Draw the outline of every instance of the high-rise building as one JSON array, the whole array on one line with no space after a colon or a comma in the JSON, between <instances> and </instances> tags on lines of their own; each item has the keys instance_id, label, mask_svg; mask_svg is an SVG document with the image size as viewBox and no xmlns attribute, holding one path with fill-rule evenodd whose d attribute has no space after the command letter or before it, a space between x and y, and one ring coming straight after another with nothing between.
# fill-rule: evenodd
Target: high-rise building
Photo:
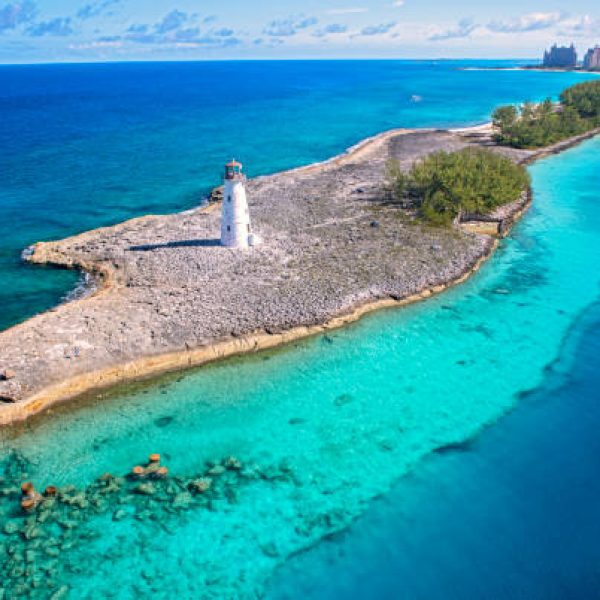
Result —
<instances>
[{"instance_id":1,"label":"high-rise building","mask_svg":"<svg viewBox=\"0 0 600 600\"><path fill-rule=\"evenodd\" d=\"M558 47L555 43L550 50L544 53L544 61L543 63L545 67L550 67L571 68L577 66L577 53L573 44L569 47Z\"/></svg>"},{"instance_id":2,"label":"high-rise building","mask_svg":"<svg viewBox=\"0 0 600 600\"><path fill-rule=\"evenodd\" d=\"M583 68L587 70L600 70L600 46L596 46L595 48L590 48L586 54L584 58L583 64Z\"/></svg>"}]
</instances>

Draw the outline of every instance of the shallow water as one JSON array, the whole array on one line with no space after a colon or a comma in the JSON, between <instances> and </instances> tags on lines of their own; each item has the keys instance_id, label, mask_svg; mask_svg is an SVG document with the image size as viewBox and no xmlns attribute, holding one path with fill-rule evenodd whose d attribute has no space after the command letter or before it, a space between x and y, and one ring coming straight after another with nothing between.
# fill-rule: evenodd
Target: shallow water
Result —
<instances>
[{"instance_id":1,"label":"shallow water","mask_svg":"<svg viewBox=\"0 0 600 600\"><path fill-rule=\"evenodd\" d=\"M295 61L289 62L191 63L0 66L0 281L0 330L53 305L75 285L77 274L23 266L20 260L21 250L37 241L59 238L142 214L171 212L195 206L219 180L223 163L233 155L243 160L250 175L264 174L329 158L365 137L393 127L466 125L486 121L497 104L555 96L566 86L594 75L508 71L464 71L457 68L472 65L511 64L480 61Z\"/></svg>"},{"instance_id":2,"label":"shallow water","mask_svg":"<svg viewBox=\"0 0 600 600\"><path fill-rule=\"evenodd\" d=\"M535 205L486 266L467 283L422 304L373 314L353 326L276 351L208 366L181 377L165 379L160 385L138 386L88 401L75 410L58 409L50 418L41 418L5 437L2 447L18 451L28 465L25 469L37 485L73 483L83 488L104 472L125 473L152 451L161 452L173 475L191 478L202 472L207 461L235 454L244 464L243 476L204 505L194 505L182 514L160 510L158 522L145 513L143 498L126 496L125 504L139 513L112 523L111 513L86 518L84 534L67 543L54 579L68 585L74 598L105 596L122 598L153 593L157 597L252 597L263 592L265 583L290 556L322 541L350 524L435 449L457 446L503 415L533 389L546 385L566 337L584 310L598 299L600 246L599 139L532 166ZM405 515L411 521L420 515L417 502ZM491 537L483 521L478 537ZM45 556L34 556L36 567L44 565Z\"/></svg>"}]
</instances>

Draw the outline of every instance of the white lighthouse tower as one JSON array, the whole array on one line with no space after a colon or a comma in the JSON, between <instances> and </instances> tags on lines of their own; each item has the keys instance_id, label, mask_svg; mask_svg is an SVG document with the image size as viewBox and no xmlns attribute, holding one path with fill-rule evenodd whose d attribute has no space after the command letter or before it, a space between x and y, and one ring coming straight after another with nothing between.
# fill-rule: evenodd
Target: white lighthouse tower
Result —
<instances>
[{"instance_id":1,"label":"white lighthouse tower","mask_svg":"<svg viewBox=\"0 0 600 600\"><path fill-rule=\"evenodd\" d=\"M233 159L225 168L221 231L221 244L226 247L239 248L246 248L256 244L257 240L251 231L250 219L245 188L245 177L242 171L242 164Z\"/></svg>"}]
</instances>

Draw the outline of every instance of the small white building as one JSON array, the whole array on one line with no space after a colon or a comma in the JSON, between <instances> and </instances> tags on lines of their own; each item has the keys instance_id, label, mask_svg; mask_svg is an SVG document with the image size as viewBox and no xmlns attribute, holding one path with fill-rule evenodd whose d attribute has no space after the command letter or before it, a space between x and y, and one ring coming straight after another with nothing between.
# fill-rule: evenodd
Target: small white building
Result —
<instances>
[{"instance_id":1,"label":"small white building","mask_svg":"<svg viewBox=\"0 0 600 600\"><path fill-rule=\"evenodd\" d=\"M251 229L249 210L246 196L245 183L246 178L242 171L242 164L233 159L225 168L221 230L221 245L233 248L246 248L257 244L258 240Z\"/></svg>"}]
</instances>

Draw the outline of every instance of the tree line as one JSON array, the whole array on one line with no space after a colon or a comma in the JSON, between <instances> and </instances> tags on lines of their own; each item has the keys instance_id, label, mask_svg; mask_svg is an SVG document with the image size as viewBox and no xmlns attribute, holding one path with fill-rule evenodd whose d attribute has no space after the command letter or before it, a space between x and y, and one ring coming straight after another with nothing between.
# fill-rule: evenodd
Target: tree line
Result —
<instances>
[{"instance_id":1,"label":"tree line","mask_svg":"<svg viewBox=\"0 0 600 600\"><path fill-rule=\"evenodd\" d=\"M550 98L539 104L526 103L519 107L511 105L499 107L493 114L493 122L495 129L494 139L499 144L523 149L544 147L576 135L580 135L600 126L600 81L591 81L572 86L561 93L559 103L554 103Z\"/></svg>"}]
</instances>

